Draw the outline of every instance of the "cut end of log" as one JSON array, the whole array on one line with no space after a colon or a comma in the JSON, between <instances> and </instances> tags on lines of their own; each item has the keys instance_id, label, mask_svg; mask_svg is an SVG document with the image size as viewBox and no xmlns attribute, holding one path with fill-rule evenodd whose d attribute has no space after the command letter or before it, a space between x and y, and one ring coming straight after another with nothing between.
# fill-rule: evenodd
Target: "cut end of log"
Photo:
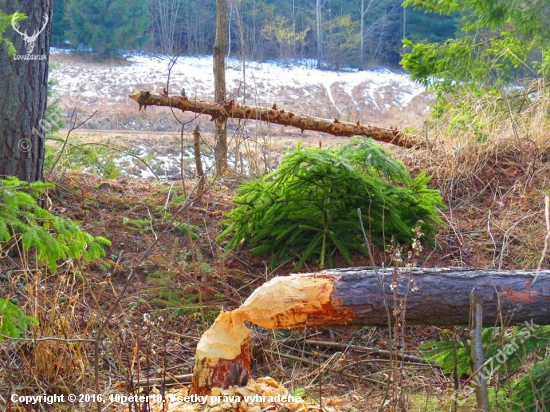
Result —
<instances>
[{"instance_id":1,"label":"cut end of log","mask_svg":"<svg viewBox=\"0 0 550 412\"><path fill-rule=\"evenodd\" d=\"M299 275L298 274L284 277L276 277L269 281L253 292L241 307L232 312L244 319L268 329L287 329L326 324L327 320L339 320L344 324L353 318L354 313L343 308L336 309L331 302L331 298L335 278L331 277Z\"/></svg>"},{"instance_id":2,"label":"cut end of log","mask_svg":"<svg viewBox=\"0 0 550 412\"><path fill-rule=\"evenodd\" d=\"M293 275L286 277L277 277L258 288L245 302L242 306L231 312L222 312L211 327L201 338L197 347L195 365L190 392L197 395L207 395L215 387L226 389L233 385L245 386L250 376L250 331L244 324L244 319L265 328L294 328L326 324L328 320L337 320L345 323L353 318L353 312L343 308L336 308L331 301L334 277Z\"/></svg>"},{"instance_id":3,"label":"cut end of log","mask_svg":"<svg viewBox=\"0 0 550 412\"><path fill-rule=\"evenodd\" d=\"M131 99L137 102L139 102L140 97L142 92L140 91L136 91L138 92L131 93L129 96Z\"/></svg>"}]
</instances>

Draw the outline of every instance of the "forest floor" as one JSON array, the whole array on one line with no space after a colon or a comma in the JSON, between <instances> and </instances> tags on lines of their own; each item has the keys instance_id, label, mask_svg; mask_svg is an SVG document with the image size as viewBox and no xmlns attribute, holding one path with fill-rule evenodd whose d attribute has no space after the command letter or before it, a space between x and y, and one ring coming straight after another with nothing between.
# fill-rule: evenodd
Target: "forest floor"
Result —
<instances>
[{"instance_id":1,"label":"forest floor","mask_svg":"<svg viewBox=\"0 0 550 412\"><path fill-rule=\"evenodd\" d=\"M217 238L224 228L224 214L233 208L232 200L241 181L273 169L286 150L296 146L327 147L344 143L347 139L298 134L285 128L258 129L250 122L247 131L240 124L233 135L231 172L222 177L210 177L202 199L193 199L196 182L188 158L182 178L178 157L191 146L191 134L186 130L182 139L177 129L158 131L80 129L72 133L75 142L92 147L108 147L125 155L113 158L116 178L99 177L91 162L75 167L77 157L63 159L49 179L57 185L50 193L52 211L80 222L81 227L93 234L107 237L112 243L103 259L84 265L73 262L61 267L56 277L40 278L32 271L18 270L18 262L9 258L0 263L2 272L11 274L0 282L1 295L14 296L22 306L31 301L39 308L40 325L33 333L37 337L81 338L86 342L27 342L17 351L3 345L4 366L10 373L0 375L1 403L12 394L62 393L93 394L99 385L104 396L123 393L131 394L154 385L163 389L190 383L197 341L221 310L235 310L253 290L275 276L291 274L293 261L270 270L267 257L251 257L246 250L230 251ZM438 231L434 244L425 244L421 259L413 262L416 266L513 269L537 267L545 240L544 199L550 167L539 146L529 147L510 137L483 147L440 140L434 135L431 149L404 150L386 146L415 175L424 170L432 177L430 186L441 190L447 208L441 212L446 226ZM421 361L396 362L384 354L393 347L387 329L375 327L273 331L252 327L253 377L271 376L291 393L329 411L378 411L384 398L406 406L407 411L474 410L475 396L465 376L458 381L459 389L454 389L455 381L436 367ZM458 332L453 328L408 326L399 345L404 353L422 357L417 346ZM94 410L96 404L83 398L81 404L44 406L48 410ZM103 336L96 340L94 332L110 309L114 307ZM378 265L389 262L388 251L379 250L374 255ZM102 402L103 410L120 410L123 405L118 401ZM214 143L207 133L202 139L206 156ZM370 264L363 256L353 257L357 267ZM302 272L319 271L316 265L306 265ZM105 120L121 113L116 112L101 115ZM387 388L371 381L392 382ZM103 165L103 151L95 161ZM390 401L383 410L395 410Z\"/></svg>"},{"instance_id":2,"label":"forest floor","mask_svg":"<svg viewBox=\"0 0 550 412\"><path fill-rule=\"evenodd\" d=\"M240 182L248 177L234 172L222 178L210 179L204 196L188 205L186 201L192 194L197 181L186 177L185 189L181 182L125 177L110 179L87 173L67 172L51 176L57 188L50 193L53 207L58 214L76 220L90 233L107 237L112 241L105 258L78 269L80 278L74 278L74 267L69 266L60 272L65 285L51 286L38 296L26 289L11 289L20 283L13 281L1 287L23 301L35 297L46 306L53 301L62 301L53 312L57 314L57 323L44 322L37 336L93 337L94 324L112 305L116 307L100 345L100 384L105 396L121 393L136 393L138 386L148 386L148 380L169 383L188 384L192 371L195 346L202 333L214 320L221 309L230 310L237 308L253 290L274 276L292 273L293 261L271 270L266 257L251 257L245 250L229 251L216 238L224 228L224 213L232 209L232 199ZM253 377L271 376L293 394L303 396L313 405L323 404L329 411L376 411L385 395L384 386L373 385L368 379L384 382L397 370L403 395L408 411L431 411L450 410L455 395L460 401L458 410L472 410L476 399L465 377L455 393L453 380L435 367L421 362L392 363L380 350L392 349L388 331L378 327L268 331L254 327L252 341ZM540 163L532 176L524 172L529 166L528 158L513 150L493 163L486 162L474 180L457 177L457 184L449 184L447 175L433 173L432 187L442 189L448 208L442 212L447 227L440 230L433 245L425 244L422 259L414 264L425 267L534 268L539 260L545 234L544 209L540 188L548 174L548 165ZM86 343L73 350L54 348L29 350L26 355L14 355L13 360L27 377L18 382L19 392L33 393L30 378L48 392L93 393L95 351L92 344ZM401 346L406 354L420 356L418 345L438 340L455 328L407 327ZM413 171L442 169L441 156L426 150L399 150L394 152ZM389 260L388 253L378 250L375 257L379 265ZM355 256L354 263L359 266L370 264L363 256ZM318 139L299 139L302 144L318 145ZM307 264L302 272L314 272L320 268ZM114 402L104 410L116 410L122 406ZM134 276L128 288L123 289L130 272ZM116 138L117 133L102 133L103 138ZM273 155L281 154L283 147L276 145ZM83 402L80 410L90 410L91 404ZM64 356L63 367L55 362L58 356ZM328 346L327 342L342 344L336 348ZM289 139L285 144L294 145L296 140Z\"/></svg>"}]
</instances>

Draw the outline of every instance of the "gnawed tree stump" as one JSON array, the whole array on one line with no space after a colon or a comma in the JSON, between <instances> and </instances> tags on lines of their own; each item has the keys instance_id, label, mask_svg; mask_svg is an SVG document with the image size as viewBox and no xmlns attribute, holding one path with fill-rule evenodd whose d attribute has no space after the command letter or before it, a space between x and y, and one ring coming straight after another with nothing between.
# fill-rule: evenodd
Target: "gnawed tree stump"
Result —
<instances>
[{"instance_id":1,"label":"gnawed tree stump","mask_svg":"<svg viewBox=\"0 0 550 412\"><path fill-rule=\"evenodd\" d=\"M274 107L270 109L260 107L241 105L232 100L220 103L191 99L187 97L162 94L149 91L137 91L128 96L138 103L140 108L150 106L164 106L195 113L209 115L216 124L223 124L227 118L258 120L298 128L302 131L307 130L322 132L338 136L352 136L356 135L370 137L376 140L408 148L417 147L424 147L425 143L416 137L395 129L389 129L337 120L326 119L290 112Z\"/></svg>"},{"instance_id":2,"label":"gnawed tree stump","mask_svg":"<svg viewBox=\"0 0 550 412\"><path fill-rule=\"evenodd\" d=\"M380 283L374 270L364 268L348 268L274 278L255 290L242 306L231 312L222 312L213 325L202 337L198 344L191 393L202 395L208 394L213 387L227 388L232 385L244 385L250 375L249 341L250 332L243 322L248 321L263 327L284 329L323 326L365 325L370 326L387 326L387 315ZM450 269L414 269L415 292L409 291L406 302L406 322L410 325L468 325L470 318L470 306L473 296L480 298L483 305L483 326L513 325L526 322L538 325L550 325L550 271L539 272L537 283L531 285L536 271L513 271ZM382 279L390 313L393 309L393 293L404 294L407 289L409 274L403 273L396 285L392 285L392 269L377 271Z\"/></svg>"},{"instance_id":3,"label":"gnawed tree stump","mask_svg":"<svg viewBox=\"0 0 550 412\"><path fill-rule=\"evenodd\" d=\"M244 325L242 317L235 313L222 311L211 328L204 333L197 346L195 360L195 367L192 379L191 392L201 396L209 394L212 387L226 388L232 385L245 386L250 376L250 354L249 350L250 330Z\"/></svg>"}]
</instances>

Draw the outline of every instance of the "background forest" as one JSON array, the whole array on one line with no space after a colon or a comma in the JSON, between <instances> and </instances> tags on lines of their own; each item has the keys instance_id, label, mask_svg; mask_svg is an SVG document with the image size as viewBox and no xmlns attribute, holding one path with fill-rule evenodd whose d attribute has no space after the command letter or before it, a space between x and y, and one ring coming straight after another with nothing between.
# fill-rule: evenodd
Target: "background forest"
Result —
<instances>
[{"instance_id":1,"label":"background forest","mask_svg":"<svg viewBox=\"0 0 550 412\"><path fill-rule=\"evenodd\" d=\"M254 60L277 59L284 60L310 58L315 59L318 67L337 68L345 67L366 68L381 65L395 65L400 61L401 39L406 37L414 41L442 41L455 36L460 12L448 16L428 13L403 6L400 0L233 0L228 2L228 55ZM52 45L59 47L70 46L106 53L134 49L172 54L177 53L194 55L211 53L216 33L215 0L196 1L192 0L154 0L124 1L60 0L54 9L52 36Z\"/></svg>"}]
</instances>

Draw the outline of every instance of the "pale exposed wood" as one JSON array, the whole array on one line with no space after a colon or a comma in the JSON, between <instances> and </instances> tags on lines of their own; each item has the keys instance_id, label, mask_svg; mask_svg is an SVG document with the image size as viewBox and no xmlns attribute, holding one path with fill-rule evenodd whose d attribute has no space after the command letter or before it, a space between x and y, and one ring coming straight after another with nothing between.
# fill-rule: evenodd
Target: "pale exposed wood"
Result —
<instances>
[{"instance_id":1,"label":"pale exposed wood","mask_svg":"<svg viewBox=\"0 0 550 412\"><path fill-rule=\"evenodd\" d=\"M352 136L357 135L370 137L376 140L408 148L425 146L424 142L411 135L405 133L396 129L389 129L337 120L326 119L295 113L274 107L272 109L238 104L234 100L218 103L192 99L184 96L177 96L161 94L149 91L139 91L132 93L129 97L145 108L150 105L172 107L182 110L211 116L216 125L223 125L228 118L259 120L282 125L295 127L303 130L309 130L327 133L337 136Z\"/></svg>"},{"instance_id":2,"label":"pale exposed wood","mask_svg":"<svg viewBox=\"0 0 550 412\"><path fill-rule=\"evenodd\" d=\"M213 386L226 388L232 385L245 386L250 376L250 355L249 351L250 331L244 324L242 318L232 312L226 312L222 311L210 329L205 332L198 343L195 358L195 365L190 392L200 395L208 394Z\"/></svg>"},{"instance_id":3,"label":"pale exposed wood","mask_svg":"<svg viewBox=\"0 0 550 412\"><path fill-rule=\"evenodd\" d=\"M279 328L292 328L306 325L318 321L319 316L323 317L321 322L336 322L345 321L354 314L350 311L343 310L337 313L332 310L331 296L333 292L333 278L294 275L285 277L276 277L264 284L249 296L242 306L232 312L238 314L241 318L268 329Z\"/></svg>"}]
</instances>

